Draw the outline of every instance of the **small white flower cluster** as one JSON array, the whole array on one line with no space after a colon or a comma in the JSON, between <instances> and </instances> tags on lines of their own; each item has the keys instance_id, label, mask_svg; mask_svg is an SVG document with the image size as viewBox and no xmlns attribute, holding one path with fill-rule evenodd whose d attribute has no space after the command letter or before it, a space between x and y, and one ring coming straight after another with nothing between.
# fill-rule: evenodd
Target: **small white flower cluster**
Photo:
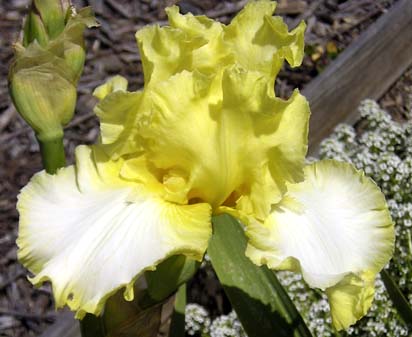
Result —
<instances>
[{"instance_id":1,"label":"small white flower cluster","mask_svg":"<svg viewBox=\"0 0 412 337\"><path fill-rule=\"evenodd\" d=\"M208 311L200 305L192 303L186 306L185 325L186 333L191 336L208 337L247 337L234 311L233 311L227 315L222 315L211 321Z\"/></svg>"},{"instance_id":2,"label":"small white flower cluster","mask_svg":"<svg viewBox=\"0 0 412 337\"><path fill-rule=\"evenodd\" d=\"M210 336L213 337L247 337L247 336L242 327L234 311L233 311L228 315L223 315L216 318L213 322L210 327Z\"/></svg>"},{"instance_id":3,"label":"small white flower cluster","mask_svg":"<svg viewBox=\"0 0 412 337\"><path fill-rule=\"evenodd\" d=\"M396 244L394 256L388 270L400 286L404 294L412 294L412 242L411 238L412 224L412 121L401 124L393 120L387 112L380 108L378 104L371 100L366 100L358 107L361 117L356 129L349 125L343 124L337 126L333 134L322 142L320 150L320 157L350 162L370 176L379 185L386 197L395 224L396 238ZM336 335L331 325L329 310L325 295L315 290L310 290L298 275L288 272L280 272L279 277L281 282L288 291L298 309L302 314L314 336L320 336L327 337ZM398 315L390 300L382 281L378 275L376 283L376 290L375 299L369 312L365 318L345 332L340 332L339 336L360 336L369 337L386 336L390 337L401 336L409 336L405 325ZM412 304L412 295L408 299Z\"/></svg>"},{"instance_id":4,"label":"small white flower cluster","mask_svg":"<svg viewBox=\"0 0 412 337\"><path fill-rule=\"evenodd\" d=\"M186 304L185 313L185 329L188 335L193 336L204 336L208 334L211 322L208 311L202 306L198 304L192 303Z\"/></svg>"}]
</instances>

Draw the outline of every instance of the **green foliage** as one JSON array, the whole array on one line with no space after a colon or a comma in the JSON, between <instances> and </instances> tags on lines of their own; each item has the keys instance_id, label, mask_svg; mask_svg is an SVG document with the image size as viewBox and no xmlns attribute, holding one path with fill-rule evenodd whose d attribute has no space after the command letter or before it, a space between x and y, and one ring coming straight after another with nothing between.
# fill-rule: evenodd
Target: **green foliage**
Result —
<instances>
[{"instance_id":1,"label":"green foliage","mask_svg":"<svg viewBox=\"0 0 412 337\"><path fill-rule=\"evenodd\" d=\"M249 337L259 337L272 336L275 331L277 336L298 337L311 337L310 333L297 310L273 273L265 266L258 267L249 259L245 255L247 242L241 223L228 215L225 214L213 217L213 235L209 242L208 253L213 267L232 305Z\"/></svg>"},{"instance_id":2,"label":"green foliage","mask_svg":"<svg viewBox=\"0 0 412 337\"><path fill-rule=\"evenodd\" d=\"M183 337L185 333L185 312L187 297L187 293L186 284L183 284L178 290L175 297L174 311L171 318L169 337Z\"/></svg>"},{"instance_id":3,"label":"green foliage","mask_svg":"<svg viewBox=\"0 0 412 337\"><path fill-rule=\"evenodd\" d=\"M150 302L156 303L164 300L170 296L183 284L193 277L198 268L200 263L184 256L185 255L174 255L164 261L157 266L156 270L146 272L145 276L148 286L147 292L148 296L147 301Z\"/></svg>"}]
</instances>

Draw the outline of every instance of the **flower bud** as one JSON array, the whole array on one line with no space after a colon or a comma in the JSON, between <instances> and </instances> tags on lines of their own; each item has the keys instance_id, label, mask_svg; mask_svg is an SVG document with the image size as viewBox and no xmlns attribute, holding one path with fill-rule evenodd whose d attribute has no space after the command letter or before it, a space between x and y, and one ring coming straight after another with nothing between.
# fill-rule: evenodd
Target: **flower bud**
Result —
<instances>
[{"instance_id":1,"label":"flower bud","mask_svg":"<svg viewBox=\"0 0 412 337\"><path fill-rule=\"evenodd\" d=\"M40 45L46 46L49 39L55 38L64 30L65 24L65 12L69 8L69 4L68 0L33 0L30 12L26 20L24 28L24 32L23 45L26 46L35 40L37 40Z\"/></svg>"},{"instance_id":2,"label":"flower bud","mask_svg":"<svg viewBox=\"0 0 412 337\"><path fill-rule=\"evenodd\" d=\"M34 130L39 140L53 139L63 135L62 127L72 119L75 109L77 84L83 70L85 58L85 50L83 34L85 28L95 26L96 22L90 8L84 8L77 13L73 7L68 6L67 0L34 0L29 14L26 20L21 43L15 43L15 56L9 72L9 90L16 108L23 118Z\"/></svg>"}]
</instances>

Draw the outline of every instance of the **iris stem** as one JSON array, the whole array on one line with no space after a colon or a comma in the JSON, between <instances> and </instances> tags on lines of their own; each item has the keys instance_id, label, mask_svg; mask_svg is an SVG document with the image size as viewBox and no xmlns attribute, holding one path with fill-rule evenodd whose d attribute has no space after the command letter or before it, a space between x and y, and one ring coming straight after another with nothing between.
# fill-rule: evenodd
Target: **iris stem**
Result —
<instances>
[{"instance_id":1,"label":"iris stem","mask_svg":"<svg viewBox=\"0 0 412 337\"><path fill-rule=\"evenodd\" d=\"M389 296L402 319L403 319L408 328L410 332L412 329L412 309L410 304L401 291L393 279L387 271L384 268L381 272L381 276Z\"/></svg>"},{"instance_id":2,"label":"iris stem","mask_svg":"<svg viewBox=\"0 0 412 337\"><path fill-rule=\"evenodd\" d=\"M186 295L186 284L182 284L179 288L176 294L176 296L173 315L172 314L171 323L169 337L181 337L185 336L185 321Z\"/></svg>"},{"instance_id":3,"label":"iris stem","mask_svg":"<svg viewBox=\"0 0 412 337\"><path fill-rule=\"evenodd\" d=\"M65 154L63 142L63 136L54 138L43 140L38 137L37 138L40 148L42 159L43 166L47 173L51 174L55 174L59 168L64 167L66 164Z\"/></svg>"}]
</instances>

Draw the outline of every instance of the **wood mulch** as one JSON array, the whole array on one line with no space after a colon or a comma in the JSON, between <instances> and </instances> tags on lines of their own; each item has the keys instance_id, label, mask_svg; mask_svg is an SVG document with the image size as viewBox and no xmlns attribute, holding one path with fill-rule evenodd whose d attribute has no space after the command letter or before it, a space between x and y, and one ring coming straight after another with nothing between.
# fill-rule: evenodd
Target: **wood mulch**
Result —
<instances>
[{"instance_id":1,"label":"wood mulch","mask_svg":"<svg viewBox=\"0 0 412 337\"><path fill-rule=\"evenodd\" d=\"M0 336L35 336L42 332L56 317L49 285L34 289L26 278L28 272L17 262L15 241L17 234L18 215L15 208L17 194L35 172L41 170L41 163L34 135L17 114L10 101L7 89L7 74L12 55L11 44L18 39L22 19L26 12L29 0L0 1L0 232ZM111 75L120 74L128 78L131 91L140 88L143 83L142 68L134 37L134 32L147 23L165 22L164 8L175 1L123 0L79 0L73 2L80 6L92 5L101 27L87 31L88 52L85 70L79 85L79 95L75 118L66 128L65 145L69 163L73 161L74 148L79 144L90 144L96 141L98 134L98 122L92 111L95 101L91 94L92 90ZM287 97L295 87L302 88L316 76L372 23L392 6L397 0L279 0L278 13L283 16L290 27L294 27L302 18L307 22L306 43L306 55L302 67L294 71L286 67L281 72L276 82L277 95ZM179 2L182 11L190 11L195 14L205 14L226 23L247 1L187 0ZM383 98L380 103L400 119L411 109L412 85L412 68L403 76ZM221 302L218 288L209 286L208 292L199 292L199 286L203 282L200 276L198 284L193 286L192 298L203 304L209 304L216 314L227 309Z\"/></svg>"}]
</instances>

